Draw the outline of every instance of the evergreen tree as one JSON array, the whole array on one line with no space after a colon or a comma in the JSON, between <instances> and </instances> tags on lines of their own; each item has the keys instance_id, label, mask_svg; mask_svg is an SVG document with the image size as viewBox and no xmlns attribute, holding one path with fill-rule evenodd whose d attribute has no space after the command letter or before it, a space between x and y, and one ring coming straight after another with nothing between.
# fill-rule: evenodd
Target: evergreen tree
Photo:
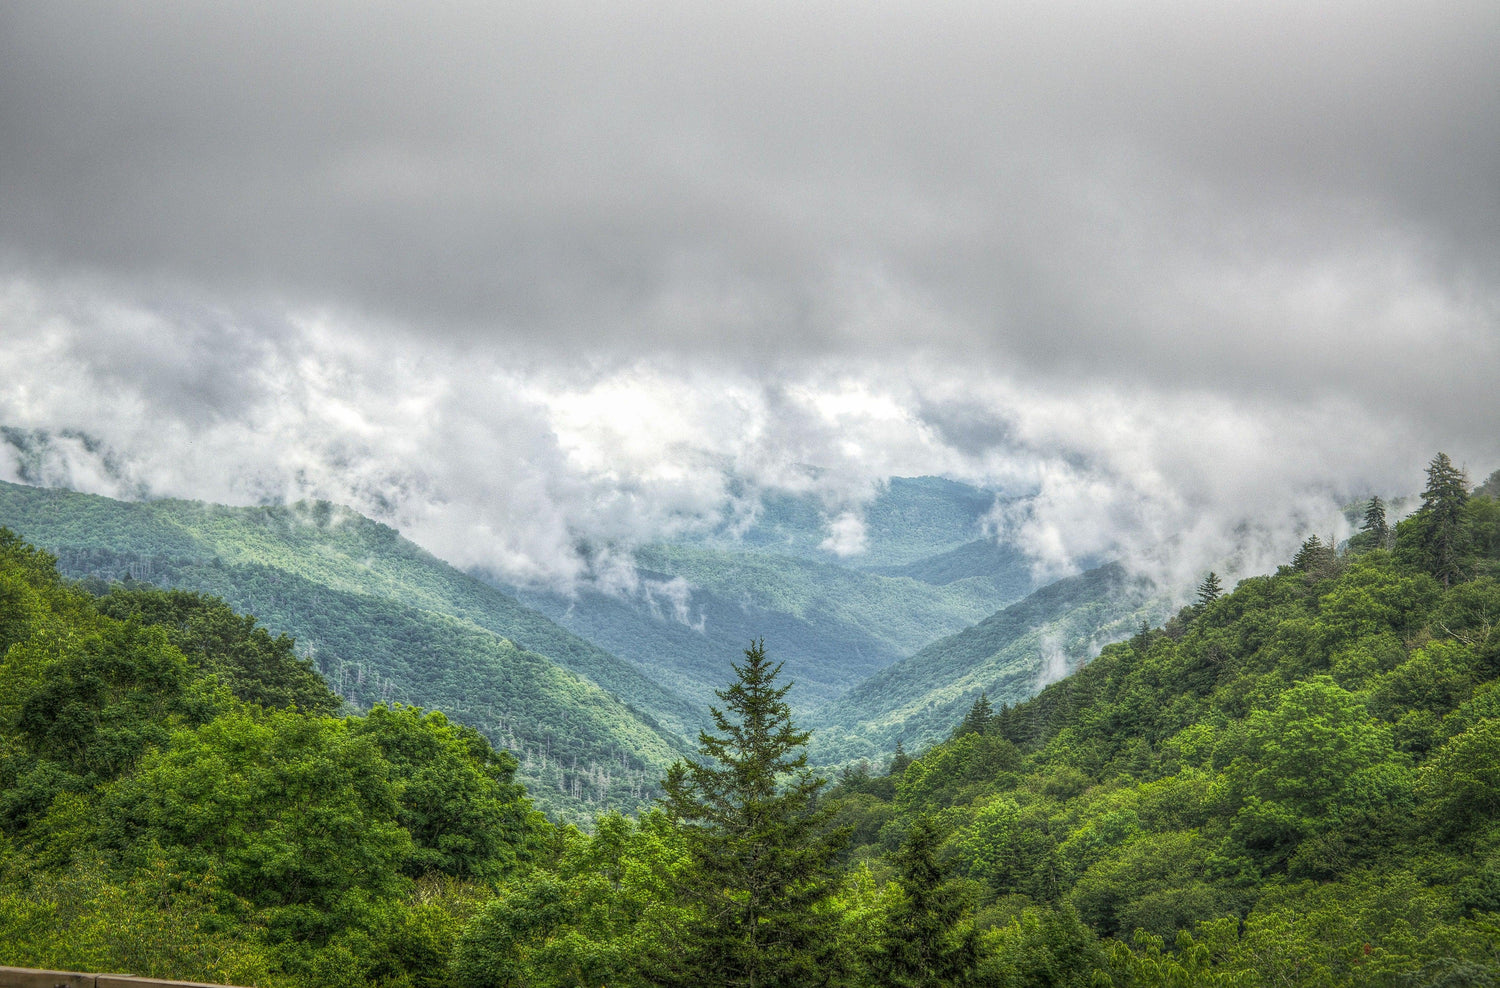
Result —
<instances>
[{"instance_id":1,"label":"evergreen tree","mask_svg":"<svg viewBox=\"0 0 1500 988\"><path fill-rule=\"evenodd\" d=\"M888 771L889 776L900 776L913 761L905 750L902 740L898 739Z\"/></svg>"},{"instance_id":2,"label":"evergreen tree","mask_svg":"<svg viewBox=\"0 0 1500 988\"><path fill-rule=\"evenodd\" d=\"M1215 572L1211 571L1206 578L1197 586L1197 594L1200 606L1208 604L1218 599L1222 593L1222 582Z\"/></svg>"},{"instance_id":3,"label":"evergreen tree","mask_svg":"<svg viewBox=\"0 0 1500 988\"><path fill-rule=\"evenodd\" d=\"M947 988L971 982L980 956L977 932L965 916L969 905L965 897L954 888L937 856L942 842L934 817L924 813L913 823L899 851L893 856L901 897L884 921L881 937L869 965L879 984L901 988Z\"/></svg>"},{"instance_id":4,"label":"evergreen tree","mask_svg":"<svg viewBox=\"0 0 1500 988\"><path fill-rule=\"evenodd\" d=\"M1389 539L1389 531L1384 504L1378 495L1373 495L1367 507L1361 532L1370 533L1370 537L1376 547L1385 547Z\"/></svg>"},{"instance_id":5,"label":"evergreen tree","mask_svg":"<svg viewBox=\"0 0 1500 988\"><path fill-rule=\"evenodd\" d=\"M825 781L807 769L804 747L810 735L793 726L785 696L791 685L775 685L782 666L768 661L761 641L748 648L744 665L733 665L738 681L717 694L728 710L709 708L718 733L699 732L699 750L710 762L677 762L664 780L664 806L683 826L691 860L681 891L694 917L681 951L661 959L663 981L708 986L795 986L828 984L839 971L834 934L835 914L823 906L835 890L837 856L847 842L849 832L830 828L828 812L816 804Z\"/></svg>"},{"instance_id":6,"label":"evergreen tree","mask_svg":"<svg viewBox=\"0 0 1500 988\"><path fill-rule=\"evenodd\" d=\"M1428 484L1423 493L1422 515L1422 539L1431 573L1446 586L1461 579L1461 559L1467 547L1462 523L1464 507L1469 497L1467 477L1463 470L1454 466L1446 453L1439 452L1427 469Z\"/></svg>"},{"instance_id":7,"label":"evergreen tree","mask_svg":"<svg viewBox=\"0 0 1500 988\"><path fill-rule=\"evenodd\" d=\"M986 733L993 714L993 709L986 692L982 692L954 733L954 737L972 733L982 734Z\"/></svg>"},{"instance_id":8,"label":"evergreen tree","mask_svg":"<svg viewBox=\"0 0 1500 988\"><path fill-rule=\"evenodd\" d=\"M1333 559L1333 547L1325 544L1316 533L1303 542L1293 561L1293 567L1303 572L1316 576L1322 575Z\"/></svg>"}]
</instances>

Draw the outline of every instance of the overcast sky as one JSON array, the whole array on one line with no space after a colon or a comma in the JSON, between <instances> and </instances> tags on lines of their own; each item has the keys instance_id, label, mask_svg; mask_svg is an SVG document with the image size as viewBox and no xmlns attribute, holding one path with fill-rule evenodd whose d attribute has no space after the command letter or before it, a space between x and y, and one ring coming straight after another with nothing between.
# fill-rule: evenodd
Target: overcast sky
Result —
<instances>
[{"instance_id":1,"label":"overcast sky","mask_svg":"<svg viewBox=\"0 0 1500 988\"><path fill-rule=\"evenodd\" d=\"M996 522L1059 572L1086 553L1139 550L1179 534L1186 567L1209 565L1249 523L1279 553L1342 498L1418 489L1425 460L1444 448L1481 480L1500 455L1500 3L923 2L370 4L360 3L11 3L0 6L0 425L88 432L110 444L125 480L60 443L52 479L107 494L145 491L237 502L320 495L380 516L453 561L555 580L575 572L578 538L642 541L724 512L727 474L758 488L817 489L828 505L831 545L857 551L847 515L889 475L935 473L1041 494L1027 514Z\"/></svg>"}]
</instances>

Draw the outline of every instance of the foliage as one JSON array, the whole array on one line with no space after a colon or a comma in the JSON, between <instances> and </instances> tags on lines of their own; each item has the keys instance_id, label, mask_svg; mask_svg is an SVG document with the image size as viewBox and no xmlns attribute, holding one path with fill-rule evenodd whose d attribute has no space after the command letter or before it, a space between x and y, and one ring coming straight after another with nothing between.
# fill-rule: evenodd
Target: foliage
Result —
<instances>
[{"instance_id":1,"label":"foliage","mask_svg":"<svg viewBox=\"0 0 1500 988\"><path fill-rule=\"evenodd\" d=\"M977 932L969 915L968 895L949 876L939 857L942 835L931 815L918 816L893 859L896 869L895 884L901 893L889 909L867 966L880 983L895 988L927 988L965 983L972 980L980 957Z\"/></svg>"},{"instance_id":2,"label":"foliage","mask_svg":"<svg viewBox=\"0 0 1500 988\"><path fill-rule=\"evenodd\" d=\"M699 709L630 665L577 637L498 590L435 559L386 526L322 501L282 507L234 508L171 500L128 503L89 495L0 483L0 521L57 552L62 571L102 594L94 610L159 626L172 645L247 701L278 707L294 704L320 714L338 712L335 691L361 711L380 703L403 703L441 709L520 756L519 772L541 807L558 819L586 820L605 807L636 810L649 804L662 771L688 748L678 733L697 728ZM286 638L257 627L260 622L296 637L302 657Z\"/></svg>"},{"instance_id":3,"label":"foliage","mask_svg":"<svg viewBox=\"0 0 1500 988\"><path fill-rule=\"evenodd\" d=\"M952 713L950 736L896 769L888 787L880 776L852 773L833 792L840 815L873 835L854 855L874 866L924 814L938 813L950 835L943 851L980 886L978 983L1140 985L1391 985L1486 984L1500 980L1494 910L1500 909L1500 651L1500 587L1492 577L1500 549L1491 534L1493 498L1465 493L1459 472L1436 469L1430 506L1389 535L1343 553L1314 535L1290 565L1185 610L1159 631L1146 627L1030 700L981 713L978 703ZM1451 567L1434 566L1433 531L1446 497L1453 525Z\"/></svg>"},{"instance_id":4,"label":"foliage","mask_svg":"<svg viewBox=\"0 0 1500 988\"><path fill-rule=\"evenodd\" d=\"M827 908L835 882L834 864L848 833L829 829L829 814L815 805L825 781L807 770L804 747L809 734L794 727L784 698L790 685L776 685L781 666L771 664L760 641L745 651L745 664L733 666L738 679L718 695L727 709L711 709L718 734L700 733L700 753L709 761L677 763L664 781L664 807L669 817L681 822L691 865L683 879L690 911L690 934L682 954L664 959L664 979L674 983L760 986L825 984L839 968L831 934L837 918Z\"/></svg>"},{"instance_id":5,"label":"foliage","mask_svg":"<svg viewBox=\"0 0 1500 988\"><path fill-rule=\"evenodd\" d=\"M1196 591L1199 605L1206 606L1219 598L1223 591L1221 580L1215 572L1211 571L1198 586Z\"/></svg>"},{"instance_id":6,"label":"foliage","mask_svg":"<svg viewBox=\"0 0 1500 988\"><path fill-rule=\"evenodd\" d=\"M1439 452L1427 468L1428 483L1423 492L1422 506L1416 517L1421 530L1421 541L1426 563L1431 573L1446 586L1463 576L1462 558L1467 548L1468 534L1463 525L1464 508L1469 496L1469 486L1465 472L1454 466L1446 454Z\"/></svg>"},{"instance_id":7,"label":"foliage","mask_svg":"<svg viewBox=\"0 0 1500 988\"><path fill-rule=\"evenodd\" d=\"M293 639L284 634L274 638L250 616L237 614L219 598L181 590L164 591L144 584L128 588L117 583L98 603L100 613L123 621L131 619L165 629L168 642L206 671L219 677L239 699L269 707L296 707L311 713L335 714L343 703L307 660L295 654Z\"/></svg>"},{"instance_id":8,"label":"foliage","mask_svg":"<svg viewBox=\"0 0 1500 988\"><path fill-rule=\"evenodd\" d=\"M473 882L507 880L549 853L551 829L514 782L515 760L436 712L378 707L365 717L334 718L311 711L333 696L313 672L294 662L290 640L271 637L217 601L140 589L101 601L62 580L45 557L0 528L0 585L11 591L0 612L10 637L0 670L0 962L261 984L441 984L461 925L474 906ZM240 699L223 684L226 678L248 695L266 697L290 685L308 702L270 708Z\"/></svg>"}]
</instances>

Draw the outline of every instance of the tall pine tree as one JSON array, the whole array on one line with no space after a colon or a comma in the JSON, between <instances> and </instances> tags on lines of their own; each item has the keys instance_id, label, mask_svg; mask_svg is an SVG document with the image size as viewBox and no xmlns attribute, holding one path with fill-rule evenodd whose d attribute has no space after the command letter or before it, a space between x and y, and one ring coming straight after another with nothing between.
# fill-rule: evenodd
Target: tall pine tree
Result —
<instances>
[{"instance_id":1,"label":"tall pine tree","mask_svg":"<svg viewBox=\"0 0 1500 988\"><path fill-rule=\"evenodd\" d=\"M1373 544L1371 548L1382 548L1387 547L1389 540L1389 529L1384 504L1378 495L1372 495L1366 510L1364 522L1361 528L1361 533L1369 533L1370 540Z\"/></svg>"},{"instance_id":2,"label":"tall pine tree","mask_svg":"<svg viewBox=\"0 0 1500 988\"><path fill-rule=\"evenodd\" d=\"M971 733L983 734L988 732L989 725L993 715L993 709L986 692L981 692L964 719L953 733L953 737Z\"/></svg>"},{"instance_id":3,"label":"tall pine tree","mask_svg":"<svg viewBox=\"0 0 1500 988\"><path fill-rule=\"evenodd\" d=\"M1204 606L1218 599L1222 594L1222 581L1215 572L1210 571L1206 578L1197 586L1197 594L1200 606Z\"/></svg>"},{"instance_id":4,"label":"tall pine tree","mask_svg":"<svg viewBox=\"0 0 1500 988\"><path fill-rule=\"evenodd\" d=\"M1446 453L1439 452L1427 469L1428 484L1424 491L1420 518L1422 537L1430 572L1446 586L1462 578L1461 564L1463 554L1467 548L1463 523L1463 512L1469 496L1467 477L1463 470L1454 466Z\"/></svg>"},{"instance_id":5,"label":"tall pine tree","mask_svg":"<svg viewBox=\"0 0 1500 988\"><path fill-rule=\"evenodd\" d=\"M791 684L777 685L781 664L771 665L759 640L745 652L745 664L733 666L738 680L717 694L727 709L710 708L717 733L700 732L698 748L707 761L676 763L664 782L664 808L683 825L692 860L680 892L693 917L683 951L661 959L661 980L674 984L755 988L827 985L841 970L833 936L834 914L824 906L836 887L836 857L848 840L848 831L831 829L827 812L816 805L825 780L808 771L804 747L810 735L794 727L784 698Z\"/></svg>"}]
</instances>

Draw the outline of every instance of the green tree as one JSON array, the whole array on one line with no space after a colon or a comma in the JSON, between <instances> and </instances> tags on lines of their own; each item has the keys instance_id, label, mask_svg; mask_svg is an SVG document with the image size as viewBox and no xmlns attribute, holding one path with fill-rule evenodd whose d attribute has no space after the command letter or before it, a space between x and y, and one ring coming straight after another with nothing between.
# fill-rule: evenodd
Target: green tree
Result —
<instances>
[{"instance_id":1,"label":"green tree","mask_svg":"<svg viewBox=\"0 0 1500 988\"><path fill-rule=\"evenodd\" d=\"M912 762L911 756L905 751L903 741L899 738L888 769L888 774L892 776L900 776Z\"/></svg>"},{"instance_id":2,"label":"green tree","mask_svg":"<svg viewBox=\"0 0 1500 988\"><path fill-rule=\"evenodd\" d=\"M965 896L950 879L938 857L942 839L934 817L924 813L916 819L897 853L893 856L901 897L890 910L869 966L881 984L899 988L941 988L966 984L973 978L980 957L977 931L966 917L969 904Z\"/></svg>"},{"instance_id":3,"label":"green tree","mask_svg":"<svg viewBox=\"0 0 1500 988\"><path fill-rule=\"evenodd\" d=\"M517 761L507 752L497 751L471 727L451 724L441 712L423 712L419 708L377 705L365 717L348 719L352 735L372 738L391 767L391 778L399 784L401 810L397 819L413 838L414 850L405 868L414 878L432 869L459 877L492 879L506 877L533 857L545 826L526 798L522 787L513 781Z\"/></svg>"},{"instance_id":4,"label":"green tree","mask_svg":"<svg viewBox=\"0 0 1500 988\"><path fill-rule=\"evenodd\" d=\"M344 921L333 916L351 908L361 897L394 898L407 888L400 866L414 854L411 837L398 823L400 787L391 781L391 768L371 739L352 730L350 722L281 711L263 712L230 712L197 729L175 731L168 746L147 753L135 774L117 785L107 798L105 838L111 844L132 845L138 854L165 852L187 870L220 875L229 891L270 912L273 929L281 936L307 941L327 934Z\"/></svg>"},{"instance_id":5,"label":"green tree","mask_svg":"<svg viewBox=\"0 0 1500 988\"><path fill-rule=\"evenodd\" d=\"M1454 466L1446 453L1439 452L1427 468L1428 485L1423 492L1421 515L1421 540L1426 553L1429 571L1446 586L1462 579L1462 558L1468 544L1463 523L1464 507L1469 497L1468 481L1464 471Z\"/></svg>"},{"instance_id":6,"label":"green tree","mask_svg":"<svg viewBox=\"0 0 1500 988\"><path fill-rule=\"evenodd\" d=\"M827 984L837 976L840 959L834 951L836 916L827 906L836 886L836 860L849 834L829 826L829 811L817 805L825 781L806 768L805 746L810 734L793 726L785 696L791 685L776 685L782 667L769 661L759 640L745 651L746 663L733 665L738 681L717 694L728 709L709 708L718 733L699 732L700 753L712 761L676 763L664 781L663 807L682 824L691 863L683 878L682 893L693 916L684 949L661 957L663 980L675 983L722 986L794 986Z\"/></svg>"},{"instance_id":7,"label":"green tree","mask_svg":"<svg viewBox=\"0 0 1500 988\"><path fill-rule=\"evenodd\" d=\"M204 671L218 676L239 699L269 707L296 707L312 714L336 714L343 704L307 659L296 656L294 640L284 634L273 638L252 616L237 614L220 598L197 593L120 584L96 604L100 612L123 621L133 619L165 629L167 640Z\"/></svg>"},{"instance_id":8,"label":"green tree","mask_svg":"<svg viewBox=\"0 0 1500 988\"><path fill-rule=\"evenodd\" d=\"M537 870L506 882L464 929L454 953L453 979L460 988L577 988L641 986L649 985L647 963L653 951L672 950L679 941L681 916L670 891L682 863L681 835L658 810L634 822L614 813L598 818L593 836L569 828L558 833L563 849L552 871Z\"/></svg>"},{"instance_id":9,"label":"green tree","mask_svg":"<svg viewBox=\"0 0 1500 988\"><path fill-rule=\"evenodd\" d=\"M1294 568L1315 577L1326 576L1331 565L1334 561L1335 546L1325 543L1317 534L1313 534L1301 544L1292 564Z\"/></svg>"},{"instance_id":10,"label":"green tree","mask_svg":"<svg viewBox=\"0 0 1500 988\"><path fill-rule=\"evenodd\" d=\"M1197 594L1200 605L1206 605L1218 599L1222 594L1222 582L1215 572L1211 571L1197 587Z\"/></svg>"},{"instance_id":11,"label":"green tree","mask_svg":"<svg viewBox=\"0 0 1500 988\"><path fill-rule=\"evenodd\" d=\"M1378 495L1372 495L1365 512L1364 522L1361 527L1361 532L1368 533L1374 547L1385 547L1389 537L1389 530L1384 503Z\"/></svg>"},{"instance_id":12,"label":"green tree","mask_svg":"<svg viewBox=\"0 0 1500 988\"><path fill-rule=\"evenodd\" d=\"M982 692L976 700L955 732L954 737L972 733L982 734L986 733L993 714L993 709L986 692Z\"/></svg>"}]
</instances>

